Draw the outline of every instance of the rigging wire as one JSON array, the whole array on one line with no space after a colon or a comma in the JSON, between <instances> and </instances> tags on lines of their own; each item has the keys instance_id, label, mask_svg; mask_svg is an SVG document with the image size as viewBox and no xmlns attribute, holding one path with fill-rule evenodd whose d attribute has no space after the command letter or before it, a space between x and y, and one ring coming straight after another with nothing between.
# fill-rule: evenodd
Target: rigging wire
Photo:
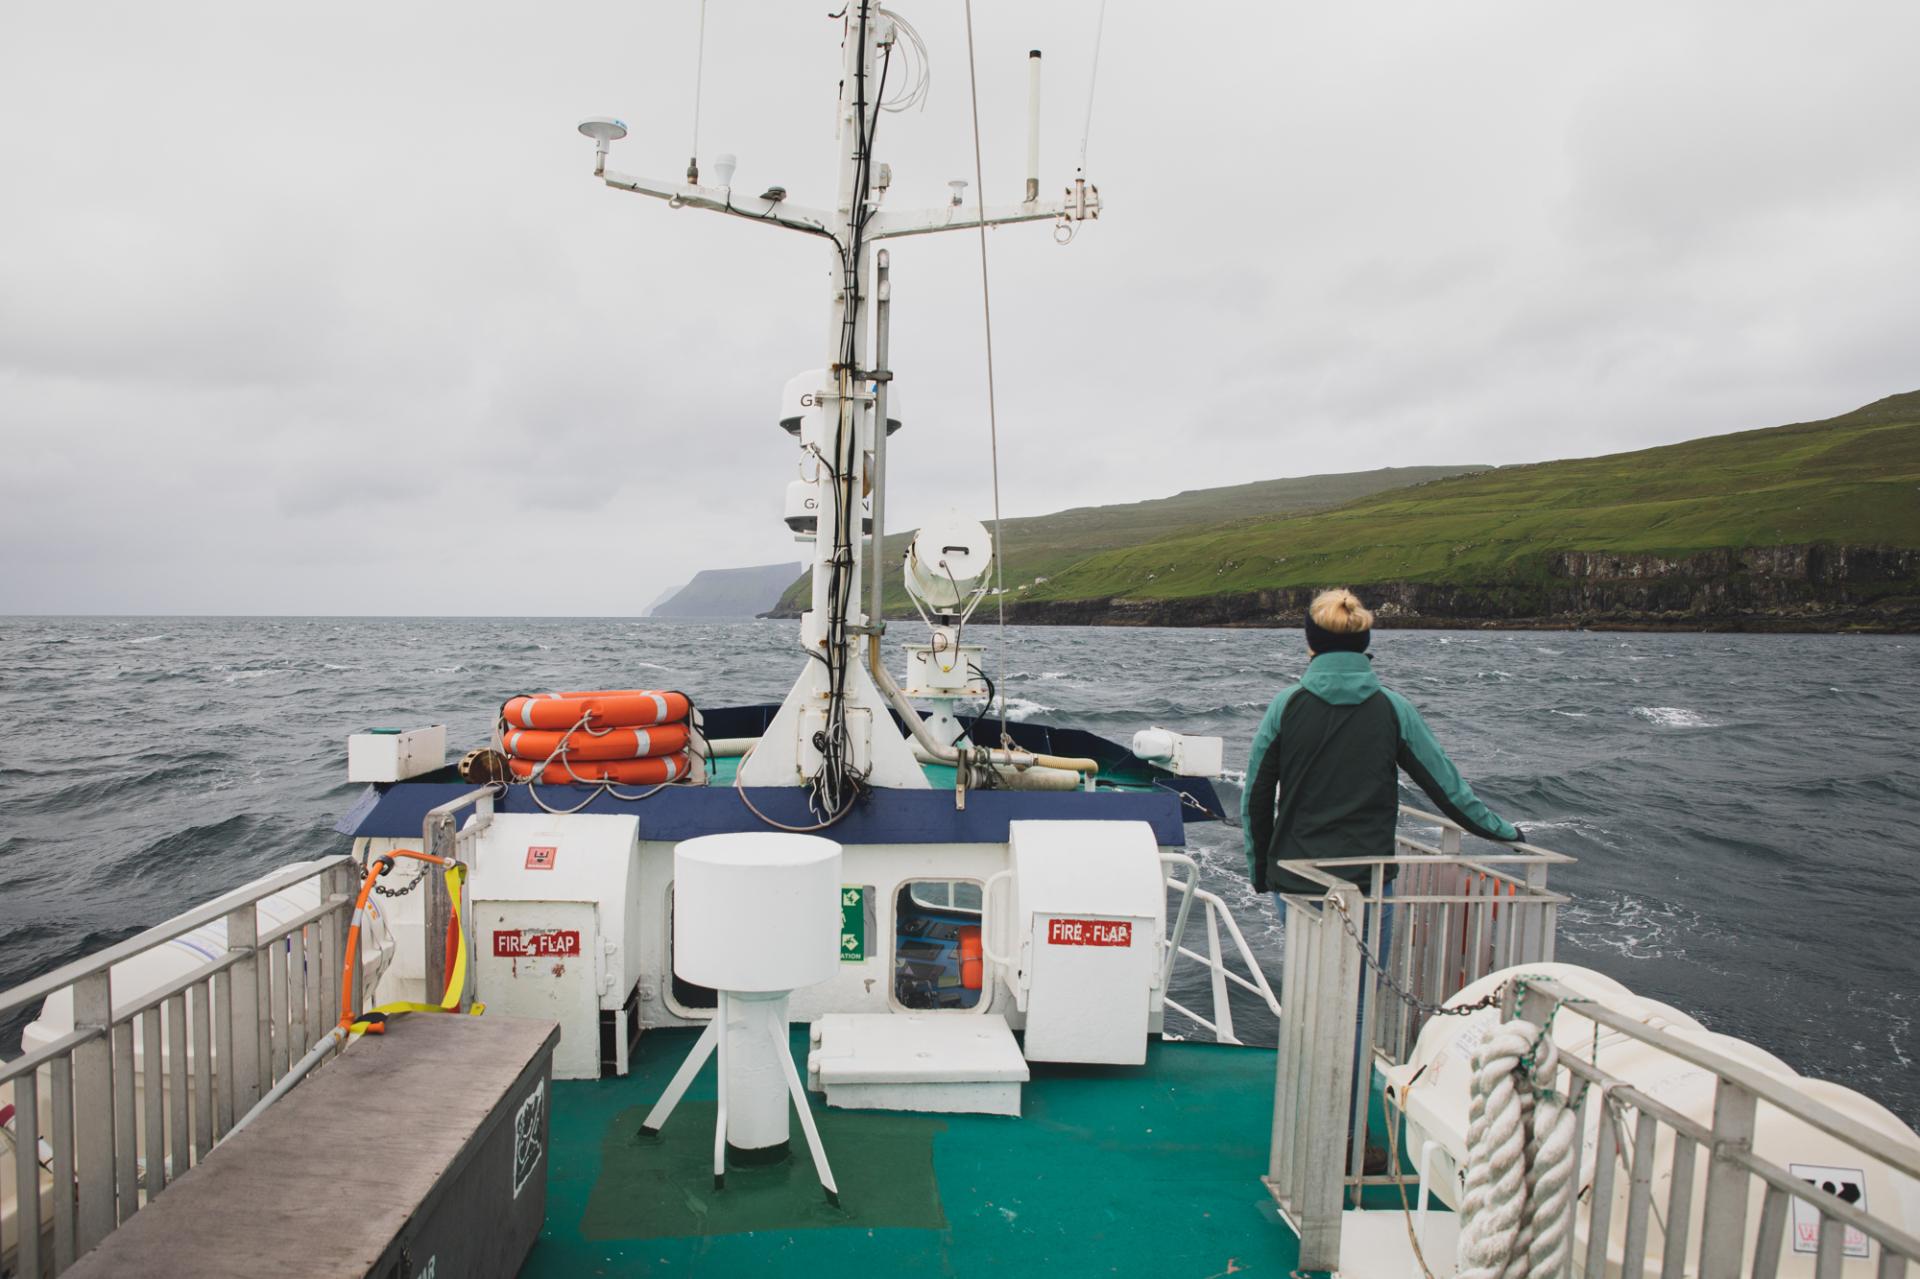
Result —
<instances>
[{"instance_id":1,"label":"rigging wire","mask_svg":"<svg viewBox=\"0 0 1920 1279\"><path fill-rule=\"evenodd\" d=\"M1094 40L1086 110L1080 149L1077 176L1084 178L1097 82L1100 50L1106 10L1106 0L1101 0L1096 21L1096 30Z\"/></svg>"},{"instance_id":2,"label":"rigging wire","mask_svg":"<svg viewBox=\"0 0 1920 1279\"><path fill-rule=\"evenodd\" d=\"M995 554L994 561L998 631L997 642L1001 684L1006 683L1006 659L1004 566L1006 549L1002 537L1002 525L996 403L983 175L974 33L971 0L964 0L975 169L976 204L979 220L979 236L992 484ZM1003 747L1011 742L1007 723L1007 708L1003 697L999 714Z\"/></svg>"},{"instance_id":3,"label":"rigging wire","mask_svg":"<svg viewBox=\"0 0 1920 1279\"><path fill-rule=\"evenodd\" d=\"M704 65L704 36L707 7L706 0L700 0L696 60L696 73L692 133L687 179L690 184L698 184L698 148Z\"/></svg>"}]
</instances>

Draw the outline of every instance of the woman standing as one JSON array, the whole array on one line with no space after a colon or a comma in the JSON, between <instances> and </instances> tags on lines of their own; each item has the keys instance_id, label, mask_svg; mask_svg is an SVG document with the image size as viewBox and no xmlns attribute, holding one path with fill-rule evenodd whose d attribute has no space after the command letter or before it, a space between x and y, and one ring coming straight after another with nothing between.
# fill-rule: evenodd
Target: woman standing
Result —
<instances>
[{"instance_id":1,"label":"woman standing","mask_svg":"<svg viewBox=\"0 0 1920 1279\"><path fill-rule=\"evenodd\" d=\"M1373 616L1349 590L1335 589L1317 595L1304 622L1310 662L1302 678L1276 696L1254 737L1242 807L1242 826L1255 889L1273 893L1276 910L1284 914L1280 893L1322 894L1323 886L1284 870L1281 861L1392 856L1399 807L1397 770L1405 770L1447 818L1473 833L1495 840L1522 841L1522 831L1487 808L1461 777L1412 704L1379 684L1367 655ZM1357 1017L1355 1036L1354 1107L1368 1085L1364 1030ZM1382 908L1373 950L1383 964L1390 956L1394 911ZM1328 871L1370 890L1372 866L1328 867ZM1386 1171L1388 1152L1367 1144L1361 1169L1370 1175ZM1383 897L1391 896L1394 865L1387 865Z\"/></svg>"}]
</instances>

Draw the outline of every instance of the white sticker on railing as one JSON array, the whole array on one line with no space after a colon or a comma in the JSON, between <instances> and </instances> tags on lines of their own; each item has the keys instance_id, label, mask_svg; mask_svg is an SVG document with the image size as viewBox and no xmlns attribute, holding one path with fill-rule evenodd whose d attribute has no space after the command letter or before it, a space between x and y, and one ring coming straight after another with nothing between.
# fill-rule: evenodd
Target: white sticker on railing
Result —
<instances>
[{"instance_id":1,"label":"white sticker on railing","mask_svg":"<svg viewBox=\"0 0 1920 1279\"><path fill-rule=\"evenodd\" d=\"M516 1199L539 1165L544 1154L542 1135L544 1107L545 1079L542 1079L519 1106L515 1116L515 1146L513 1176L513 1195Z\"/></svg>"},{"instance_id":2,"label":"white sticker on railing","mask_svg":"<svg viewBox=\"0 0 1920 1279\"><path fill-rule=\"evenodd\" d=\"M1789 1163L1790 1174L1864 1212L1868 1211L1864 1169ZM1817 1253L1821 1215L1817 1205L1796 1197L1792 1202L1792 1224L1793 1250L1797 1253ZM1849 1226L1844 1229L1843 1253L1846 1257L1865 1258L1870 1255L1870 1242L1863 1232Z\"/></svg>"}]
</instances>

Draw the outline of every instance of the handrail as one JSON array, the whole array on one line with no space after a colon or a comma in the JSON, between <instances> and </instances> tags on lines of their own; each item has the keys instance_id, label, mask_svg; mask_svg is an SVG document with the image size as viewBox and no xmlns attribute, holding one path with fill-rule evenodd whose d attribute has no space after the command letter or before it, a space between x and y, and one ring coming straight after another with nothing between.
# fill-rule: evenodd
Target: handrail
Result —
<instances>
[{"instance_id":1,"label":"handrail","mask_svg":"<svg viewBox=\"0 0 1920 1279\"><path fill-rule=\"evenodd\" d=\"M39 1005L63 991L70 992L72 1029L0 1066L0 1083L12 1089L16 1177L7 1206L19 1226L10 1273L58 1275L200 1161L277 1082L288 1078L290 1063L337 1007L355 866L352 856L338 855L274 873L0 994L0 1011ZM225 928L225 947L184 974L167 976L150 989L137 989L159 972L134 969L115 980L114 968L218 921ZM309 882L317 888L318 904L263 928L260 907L267 899ZM36 1157L43 1145L53 1152L47 1164ZM50 1191L39 1184L46 1170L54 1177Z\"/></svg>"},{"instance_id":2,"label":"handrail","mask_svg":"<svg viewBox=\"0 0 1920 1279\"><path fill-rule=\"evenodd\" d=\"M79 980L193 930L226 917L234 908L256 902L353 860L344 854L315 863L290 869L255 884L243 886L103 950L81 958L0 993L0 1015L44 998ZM234 899L241 892L253 893L243 901Z\"/></svg>"},{"instance_id":3,"label":"handrail","mask_svg":"<svg viewBox=\"0 0 1920 1279\"><path fill-rule=\"evenodd\" d=\"M1560 1002L1577 1003L1580 1016L1650 1045L1675 1058L1704 1069L1842 1141L1855 1146L1916 1179L1920 1179L1920 1153L1888 1140L1884 1135L1814 1099L1796 1091L1778 1077L1694 1042L1617 1012L1554 980L1525 978L1525 987Z\"/></svg>"}]
</instances>

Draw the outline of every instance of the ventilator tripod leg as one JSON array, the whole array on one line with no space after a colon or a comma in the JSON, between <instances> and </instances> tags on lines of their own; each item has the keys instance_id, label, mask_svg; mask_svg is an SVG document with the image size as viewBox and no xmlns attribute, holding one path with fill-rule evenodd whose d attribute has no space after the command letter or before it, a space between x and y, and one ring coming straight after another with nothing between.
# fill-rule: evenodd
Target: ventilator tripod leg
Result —
<instances>
[{"instance_id":1,"label":"ventilator tripod leg","mask_svg":"<svg viewBox=\"0 0 1920 1279\"><path fill-rule=\"evenodd\" d=\"M825 1191L827 1202L837 1207L839 1202L837 1188L812 1116L808 1099L792 1059L790 1044L782 1034L776 1037L777 1054L782 1064L790 1094L808 1144L817 1175Z\"/></svg>"},{"instance_id":2,"label":"ventilator tripod leg","mask_svg":"<svg viewBox=\"0 0 1920 1279\"><path fill-rule=\"evenodd\" d=\"M714 1021L709 1022L664 1092L642 1123L641 1134L652 1136L658 1133L707 1059L714 1052L721 1023L717 1017Z\"/></svg>"}]
</instances>

